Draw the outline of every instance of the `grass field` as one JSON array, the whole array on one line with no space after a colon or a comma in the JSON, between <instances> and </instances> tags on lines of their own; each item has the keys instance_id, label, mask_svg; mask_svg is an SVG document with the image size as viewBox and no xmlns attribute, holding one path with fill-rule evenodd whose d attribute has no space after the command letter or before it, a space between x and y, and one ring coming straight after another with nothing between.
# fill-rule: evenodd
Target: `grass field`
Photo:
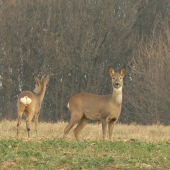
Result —
<instances>
[{"instance_id":1,"label":"grass field","mask_svg":"<svg viewBox=\"0 0 170 170\"><path fill-rule=\"evenodd\" d=\"M70 132L67 140L62 140L63 131L67 123L63 122L53 123L47 123L43 122L39 123L39 136L37 139L34 128L34 124L32 121L31 128L30 139L27 138L25 121L23 120L22 122L19 139L16 139L16 121L9 121L5 120L0 123L0 163L0 169L59 169L63 170L74 169L137 169L158 169L162 170L166 169L170 169L170 126L155 125L151 126L146 126L131 124L132 125L116 124L114 130L114 141L102 141L102 131L101 124L88 124L83 130L81 134L82 138L82 142L76 142L72 130Z\"/></svg>"}]
</instances>

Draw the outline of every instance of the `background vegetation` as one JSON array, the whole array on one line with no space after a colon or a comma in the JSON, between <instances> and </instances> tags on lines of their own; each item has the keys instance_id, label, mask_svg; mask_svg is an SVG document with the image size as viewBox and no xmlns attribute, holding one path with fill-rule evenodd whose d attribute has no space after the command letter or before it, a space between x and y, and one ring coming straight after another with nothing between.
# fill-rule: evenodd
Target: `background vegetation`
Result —
<instances>
[{"instance_id":1,"label":"background vegetation","mask_svg":"<svg viewBox=\"0 0 170 170\"><path fill-rule=\"evenodd\" d=\"M141 124L153 124L160 123L165 125L169 124L170 116L169 112L170 108L170 92L169 88L170 80L170 69L169 65L170 61L170 4L169 0L97 0L24 0L0 0L0 95L0 99L1 103L0 110L1 115L0 119L17 119L16 99L22 90L33 90L35 84L34 77L40 72L47 74L53 73L49 84L40 116L40 121L48 121L69 120L70 116L66 107L71 96L83 91L102 95L112 93L111 82L108 72L108 68L111 64L118 72L124 65L127 67L127 74L124 80L124 92L122 113L119 120L122 123L130 123L135 122Z\"/></svg>"}]
</instances>

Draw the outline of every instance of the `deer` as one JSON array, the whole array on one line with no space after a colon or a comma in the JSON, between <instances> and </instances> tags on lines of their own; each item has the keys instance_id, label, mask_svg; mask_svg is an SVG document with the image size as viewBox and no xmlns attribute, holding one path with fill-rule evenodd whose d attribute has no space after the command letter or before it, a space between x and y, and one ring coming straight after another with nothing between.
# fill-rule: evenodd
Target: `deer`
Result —
<instances>
[{"instance_id":1,"label":"deer","mask_svg":"<svg viewBox=\"0 0 170 170\"><path fill-rule=\"evenodd\" d=\"M65 126L63 138L66 139L69 132L74 125L78 123L78 124L74 130L74 135L77 141L80 141L80 132L90 120L99 121L101 121L102 125L103 135L103 140L106 140L107 127L108 127L109 135L109 139L112 140L113 136L113 131L114 125L118 119L121 113L122 103L122 94L123 82L123 78L126 73L126 67L124 66L121 71L120 73L115 72L112 66L109 67L109 72L112 79L112 83L113 91L112 95L99 95L83 92L71 97L67 106L69 109L71 113L71 117L70 121L66 127Z\"/></svg>"},{"instance_id":2,"label":"deer","mask_svg":"<svg viewBox=\"0 0 170 170\"><path fill-rule=\"evenodd\" d=\"M17 132L17 139L19 135L19 130L21 123L23 114L25 114L26 118L26 126L28 137L29 139L30 137L30 124L34 116L35 125L35 129L37 137L38 137L38 133L37 129L38 123L38 119L41 107L42 101L43 101L46 90L46 87L50 79L50 77L49 75L45 77L44 75L41 80L39 78L40 74L36 77L35 78L36 82L35 89L34 88L33 92L29 91L24 91L19 95L17 103L18 109L18 115Z\"/></svg>"}]
</instances>

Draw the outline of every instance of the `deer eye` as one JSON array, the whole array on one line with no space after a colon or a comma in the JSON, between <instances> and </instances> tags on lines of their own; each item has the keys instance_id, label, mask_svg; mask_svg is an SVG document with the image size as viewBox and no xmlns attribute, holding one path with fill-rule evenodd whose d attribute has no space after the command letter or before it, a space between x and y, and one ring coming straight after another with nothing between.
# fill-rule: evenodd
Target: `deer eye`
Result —
<instances>
[{"instance_id":1,"label":"deer eye","mask_svg":"<svg viewBox=\"0 0 170 170\"><path fill-rule=\"evenodd\" d=\"M115 79L115 77L112 78Z\"/></svg>"}]
</instances>

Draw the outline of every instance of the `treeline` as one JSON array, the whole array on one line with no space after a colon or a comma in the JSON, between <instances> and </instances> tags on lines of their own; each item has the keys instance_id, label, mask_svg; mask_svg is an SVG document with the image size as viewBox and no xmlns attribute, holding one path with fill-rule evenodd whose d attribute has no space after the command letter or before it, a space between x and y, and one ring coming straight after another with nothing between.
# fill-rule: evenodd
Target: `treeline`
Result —
<instances>
[{"instance_id":1,"label":"treeline","mask_svg":"<svg viewBox=\"0 0 170 170\"><path fill-rule=\"evenodd\" d=\"M130 123L135 122L141 124L152 124L159 123L167 125L170 124L170 116L169 112L170 108L170 92L169 88L170 82L170 21L170 4L169 0L97 0L24 0L1 0L0 7L0 69L1 73L0 81L1 115L0 119L17 119L17 113L16 100L22 90L33 90L35 85L34 77L40 74L53 74L48 86L40 116L40 121L50 121L55 122L61 120L69 120L70 116L67 108L67 104L71 96L83 91L102 95L112 93L111 82L107 68L111 65L118 71L125 65L127 68L127 74L124 79L123 100L123 104L122 113L119 120L122 123Z\"/></svg>"}]
</instances>

